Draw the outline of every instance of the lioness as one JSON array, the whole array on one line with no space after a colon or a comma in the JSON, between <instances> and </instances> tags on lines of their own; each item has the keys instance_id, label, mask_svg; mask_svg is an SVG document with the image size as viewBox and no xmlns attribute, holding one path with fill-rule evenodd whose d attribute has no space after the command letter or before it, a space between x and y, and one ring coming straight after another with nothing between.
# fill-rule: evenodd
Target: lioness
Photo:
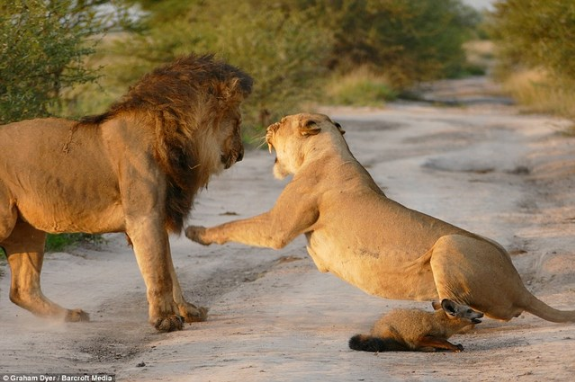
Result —
<instances>
[{"instance_id":1,"label":"lioness","mask_svg":"<svg viewBox=\"0 0 575 382\"><path fill-rule=\"evenodd\" d=\"M472 308L494 319L508 320L519 315L525 310L546 320L557 322L575 321L575 311L560 311L550 307L535 297L526 289L507 252L497 243L406 207L386 197L368 173L352 155L344 139L342 128L324 115L299 114L286 117L268 127L266 137L269 147L276 150L277 156L273 172L279 179L293 173L293 179L285 188L270 211L249 219L234 221L210 228L191 226L186 229L186 236L192 240L205 245L233 241L250 245L280 249L300 234L306 234L309 253L320 271L331 272L368 293L387 298L437 301L447 299Z\"/></svg>"},{"instance_id":2,"label":"lioness","mask_svg":"<svg viewBox=\"0 0 575 382\"><path fill-rule=\"evenodd\" d=\"M80 309L65 309L46 298L41 292L40 281L46 232L86 232L90 233L125 232L132 244L147 290L150 322L160 331L169 331L182 328L182 318L188 322L205 320L207 310L185 302L173 267L168 238L168 232L180 232L185 218L190 211L195 193L207 183L211 175L231 166L242 159L243 149L240 131L240 102L251 93L252 78L237 68L216 60L210 55L202 56L190 55L157 69L143 77L122 99L103 114L76 121L52 118L31 120L0 126L0 247L4 248L12 274L10 296L13 302L37 315L69 321L86 321L89 315Z\"/></svg>"}]
</instances>

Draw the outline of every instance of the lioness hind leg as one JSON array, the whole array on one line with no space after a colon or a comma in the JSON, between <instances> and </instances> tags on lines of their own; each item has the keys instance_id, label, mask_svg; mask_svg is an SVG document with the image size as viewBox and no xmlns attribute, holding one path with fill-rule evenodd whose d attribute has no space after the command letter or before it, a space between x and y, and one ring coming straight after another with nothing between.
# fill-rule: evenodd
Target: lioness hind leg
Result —
<instances>
[{"instance_id":1,"label":"lioness hind leg","mask_svg":"<svg viewBox=\"0 0 575 382\"><path fill-rule=\"evenodd\" d=\"M449 299L458 303L466 305L477 311L484 313L487 317L507 321L517 316L522 312L517 303L524 288L520 277L506 252L501 248L491 242L477 237L461 235L449 235L440 238L434 245L430 262L436 286L440 299Z\"/></svg>"},{"instance_id":2,"label":"lioness hind leg","mask_svg":"<svg viewBox=\"0 0 575 382\"><path fill-rule=\"evenodd\" d=\"M12 302L38 316L72 322L83 321L89 321L89 315L80 309L69 310L62 307L46 298L41 291L40 282L40 274L42 269L44 252L45 233L34 228L27 223L18 220L10 236L1 243L7 254L8 261L11 271L11 283L10 298Z\"/></svg>"}]
</instances>

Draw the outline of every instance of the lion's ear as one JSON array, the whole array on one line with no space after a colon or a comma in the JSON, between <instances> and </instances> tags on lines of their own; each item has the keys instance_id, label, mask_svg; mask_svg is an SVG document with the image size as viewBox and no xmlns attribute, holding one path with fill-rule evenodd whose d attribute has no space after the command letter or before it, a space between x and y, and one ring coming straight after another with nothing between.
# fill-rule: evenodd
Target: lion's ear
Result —
<instances>
[{"instance_id":1,"label":"lion's ear","mask_svg":"<svg viewBox=\"0 0 575 382\"><path fill-rule=\"evenodd\" d=\"M303 124L299 126L299 131L302 136L317 135L321 130L321 129L315 121L311 120L307 120Z\"/></svg>"},{"instance_id":2,"label":"lion's ear","mask_svg":"<svg viewBox=\"0 0 575 382\"><path fill-rule=\"evenodd\" d=\"M342 134L340 135L344 135L346 131L345 131L339 123L335 122L334 125L337 127L338 131Z\"/></svg>"}]
</instances>

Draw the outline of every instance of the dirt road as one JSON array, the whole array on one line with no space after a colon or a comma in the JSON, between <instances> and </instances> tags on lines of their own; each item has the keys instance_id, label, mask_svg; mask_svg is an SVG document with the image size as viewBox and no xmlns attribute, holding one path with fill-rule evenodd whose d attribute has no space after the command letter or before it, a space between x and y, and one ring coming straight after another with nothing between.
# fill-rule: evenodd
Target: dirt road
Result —
<instances>
[{"instance_id":1,"label":"dirt road","mask_svg":"<svg viewBox=\"0 0 575 382\"><path fill-rule=\"evenodd\" d=\"M119 381L483 381L566 381L575 378L575 324L554 324L526 314L505 324L487 319L472 333L451 338L466 347L463 353L400 353L372 354L348 350L347 341L354 334L367 331L380 314L398 306L429 308L427 303L385 300L367 295L331 275L319 273L307 255L302 237L280 252L237 245L202 247L183 238L171 238L174 260L188 300L210 307L210 321L189 326L180 332L159 335L146 322L147 307L144 286L133 256L122 235L108 235L106 244L97 249L77 248L68 253L49 254L44 266L43 283L44 294L67 307L80 307L91 313L92 322L84 324L54 324L36 318L8 301L9 269L1 267L5 274L0 280L0 373L78 373L114 373ZM350 148L390 197L406 205L497 240L509 250L529 290L554 307L575 310L575 139L562 134L569 123L555 118L520 114L515 108L496 104L460 93L461 107L439 107L432 104L395 104L381 110L324 110L345 127ZM248 151L245 160L214 180L198 199L191 223L209 225L258 214L270 208L285 183L274 181L271 172L274 157L263 151Z\"/></svg>"}]
</instances>

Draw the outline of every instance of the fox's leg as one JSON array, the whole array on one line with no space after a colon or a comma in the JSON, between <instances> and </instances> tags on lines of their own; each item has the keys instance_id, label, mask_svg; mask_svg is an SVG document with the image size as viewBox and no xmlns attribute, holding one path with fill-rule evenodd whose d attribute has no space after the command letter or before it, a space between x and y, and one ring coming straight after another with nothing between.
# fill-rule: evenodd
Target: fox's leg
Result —
<instances>
[{"instance_id":1,"label":"fox's leg","mask_svg":"<svg viewBox=\"0 0 575 382\"><path fill-rule=\"evenodd\" d=\"M419 339L417 346L417 350L422 351L426 351L447 350L455 352L463 351L463 346L459 344L456 345L451 343L445 339L431 336L424 336Z\"/></svg>"}]
</instances>

